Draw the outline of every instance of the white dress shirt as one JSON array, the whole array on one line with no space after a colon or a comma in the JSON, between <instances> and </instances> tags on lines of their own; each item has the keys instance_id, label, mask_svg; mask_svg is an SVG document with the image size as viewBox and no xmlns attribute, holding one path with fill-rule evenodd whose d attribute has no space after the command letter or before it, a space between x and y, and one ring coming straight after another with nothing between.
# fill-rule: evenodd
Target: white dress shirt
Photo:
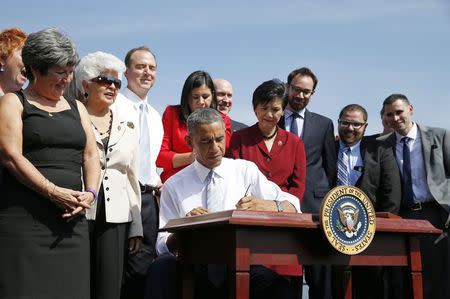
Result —
<instances>
[{"instance_id":1,"label":"white dress shirt","mask_svg":"<svg viewBox=\"0 0 450 299\"><path fill-rule=\"evenodd\" d=\"M251 195L263 199L271 199L279 201L289 201L300 213L300 204L298 198L288 193L283 191L274 183L270 181L262 174L254 163L246 160L236 159L237 160L223 158L221 164L217 167L214 170L220 178L223 192L223 206L224 210L229 210L236 209L235 206L242 197ZM165 182L162 192L160 203L160 228L164 227L170 219L186 217L186 214L196 207L206 207L206 193L207 177L210 170L196 161L194 162L176 174L171 177ZM159 232L156 246L158 254L165 253L169 251L166 244L167 239L171 233L165 232ZM245 195L247 188L249 191Z\"/></svg>"},{"instance_id":2,"label":"white dress shirt","mask_svg":"<svg viewBox=\"0 0 450 299\"><path fill-rule=\"evenodd\" d=\"M300 117L297 117L295 121L297 122L297 126L300 138L302 136L303 130L304 121L305 115L305 109L307 108L304 108L299 111L295 113L298 113ZM291 132L291 124L292 120L291 115L294 113L288 109L285 109L285 115L284 113L285 121L285 130Z\"/></svg>"},{"instance_id":3,"label":"white dress shirt","mask_svg":"<svg viewBox=\"0 0 450 299\"><path fill-rule=\"evenodd\" d=\"M150 169L151 174L148 179L144 179L143 175L139 174L139 181L143 184L155 186L161 181L158 172L157 174L156 160L159 153L164 133L163 127L160 114L148 103L148 97L142 100L133 92L127 88L121 93L119 93L114 104L112 105L113 113L115 110L125 114L134 120L132 121L138 126L138 130L140 130L139 125L139 108L142 101L146 103L148 109L145 110L148 112L147 118L147 122L150 134L149 138L150 140L150 148L149 153L151 162Z\"/></svg>"},{"instance_id":4,"label":"white dress shirt","mask_svg":"<svg viewBox=\"0 0 450 299\"><path fill-rule=\"evenodd\" d=\"M340 147L339 145L339 150L338 157L345 146L350 148L349 159L349 169L348 184L352 186L355 186L363 171L364 163L361 155L360 144L361 140L355 144L351 146L349 146L345 144L341 141L339 141Z\"/></svg>"},{"instance_id":5,"label":"white dress shirt","mask_svg":"<svg viewBox=\"0 0 450 299\"><path fill-rule=\"evenodd\" d=\"M413 127L406 136L412 139L409 142L408 147L410 151L411 171L414 199L415 202L425 202L429 201L433 199L433 197L428 186L426 174L425 163L423 158L422 143L421 137L416 123L413 123ZM404 136L399 134L395 131L396 137L396 158L400 171L403 176L403 141L401 140Z\"/></svg>"}]
</instances>

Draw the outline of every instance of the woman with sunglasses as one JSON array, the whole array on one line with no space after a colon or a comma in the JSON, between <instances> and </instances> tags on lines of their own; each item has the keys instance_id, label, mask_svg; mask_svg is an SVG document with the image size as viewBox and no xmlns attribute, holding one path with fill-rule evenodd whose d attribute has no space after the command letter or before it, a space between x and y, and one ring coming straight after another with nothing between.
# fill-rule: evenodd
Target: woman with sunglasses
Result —
<instances>
[{"instance_id":1,"label":"woman with sunglasses","mask_svg":"<svg viewBox=\"0 0 450 299\"><path fill-rule=\"evenodd\" d=\"M0 157L5 169L1 188L0 215L0 298L90 298L89 234L84 213L95 200L100 172L99 159L87 111L82 103L64 98L62 94L73 78L73 71L79 59L75 45L67 36L54 28L48 28L29 35L22 50L22 58L29 84L25 90L5 94L0 101Z\"/></svg>"},{"instance_id":2,"label":"woman with sunglasses","mask_svg":"<svg viewBox=\"0 0 450 299\"><path fill-rule=\"evenodd\" d=\"M91 298L120 299L123 271L125 262L127 243L129 249L128 254L135 254L139 249L143 234L140 211L141 205L141 194L137 175L138 167L139 144L137 126L119 111L110 109L115 100L121 86L121 78L125 68L124 63L114 56L103 52L96 52L83 57L76 68L75 73L78 88L85 97L85 105L88 112L94 133L98 151L100 156L101 176L98 198L86 212L91 236Z\"/></svg>"},{"instance_id":3,"label":"woman with sunglasses","mask_svg":"<svg viewBox=\"0 0 450 299\"><path fill-rule=\"evenodd\" d=\"M217 101L213 81L208 73L204 71L195 71L189 75L184 84L181 96L181 100L180 105L168 106L163 114L162 119L164 130L164 135L159 155L156 162L157 166L164 168L160 176L163 183L171 176L193 162L195 158L195 154L185 141L187 134L186 120L191 113L197 109L208 108L216 109L217 105ZM224 120L226 128L226 146L228 146L231 135L231 122L229 117L222 113L220 113Z\"/></svg>"}]
</instances>

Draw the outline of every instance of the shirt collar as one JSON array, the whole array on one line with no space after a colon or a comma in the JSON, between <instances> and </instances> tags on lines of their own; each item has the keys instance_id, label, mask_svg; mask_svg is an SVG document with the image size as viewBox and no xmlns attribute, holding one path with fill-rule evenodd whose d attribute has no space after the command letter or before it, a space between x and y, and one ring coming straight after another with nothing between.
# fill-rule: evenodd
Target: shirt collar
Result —
<instances>
[{"instance_id":1,"label":"shirt collar","mask_svg":"<svg viewBox=\"0 0 450 299\"><path fill-rule=\"evenodd\" d=\"M305 115L305 113L306 107L302 109L301 110L296 112L296 113L304 119ZM285 112L286 118L289 118L294 112L288 109L285 109Z\"/></svg>"},{"instance_id":2,"label":"shirt collar","mask_svg":"<svg viewBox=\"0 0 450 299\"><path fill-rule=\"evenodd\" d=\"M148 103L148 96L146 96L144 100L143 100L127 87L123 92L123 95L133 102L136 106L137 106L143 102L145 102L147 105Z\"/></svg>"},{"instance_id":3,"label":"shirt collar","mask_svg":"<svg viewBox=\"0 0 450 299\"><path fill-rule=\"evenodd\" d=\"M193 166L199 178L204 183L211 169L208 168L204 166L196 160L193 162ZM224 177L226 173L226 168L224 165L224 159L226 158L222 158L222 160L221 164L213 169L213 170L216 174L222 178L224 178Z\"/></svg>"},{"instance_id":4,"label":"shirt collar","mask_svg":"<svg viewBox=\"0 0 450 299\"><path fill-rule=\"evenodd\" d=\"M339 149L342 150L344 149L342 148L349 147L351 152L353 153L354 152L358 152L360 149L361 140L360 140L355 144L351 146L349 146L345 144L340 140L339 143Z\"/></svg>"},{"instance_id":5,"label":"shirt collar","mask_svg":"<svg viewBox=\"0 0 450 299\"><path fill-rule=\"evenodd\" d=\"M411 129L406 136L404 136L396 132L395 131L396 137L397 144L403 142L400 140L404 137L408 137L414 140L417 138L418 130L417 124L414 122L413 121L413 125Z\"/></svg>"}]
</instances>

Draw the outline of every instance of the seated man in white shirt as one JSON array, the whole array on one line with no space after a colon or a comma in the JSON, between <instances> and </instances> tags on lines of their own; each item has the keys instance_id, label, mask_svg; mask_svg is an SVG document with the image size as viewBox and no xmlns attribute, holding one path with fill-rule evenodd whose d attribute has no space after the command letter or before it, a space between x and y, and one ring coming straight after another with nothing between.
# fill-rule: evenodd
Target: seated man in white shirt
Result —
<instances>
[{"instance_id":1,"label":"seated man in white shirt","mask_svg":"<svg viewBox=\"0 0 450 299\"><path fill-rule=\"evenodd\" d=\"M222 118L218 112L213 109L206 108L193 112L187 120L188 134L186 141L193 149L196 155L196 161L167 180L163 188L160 204L160 227L164 227L170 219L203 214L225 210L235 209L288 212L300 212L299 199L291 194L284 192L275 184L271 182L260 172L255 164L249 161L223 158L225 151L225 127ZM159 232L157 242L157 251L160 256L149 269L146 284L146 298L175 298L176 294L175 269L175 257L169 253L176 252L176 236L165 232ZM296 298L296 290L290 285L289 281L263 266L256 266L251 269L251 277L250 286L252 298ZM201 291L195 290L203 298L219 298L226 293L220 291L220 287L224 288L226 284L222 281L220 285L210 281L211 275L203 275L206 281L201 282Z\"/></svg>"}]
</instances>

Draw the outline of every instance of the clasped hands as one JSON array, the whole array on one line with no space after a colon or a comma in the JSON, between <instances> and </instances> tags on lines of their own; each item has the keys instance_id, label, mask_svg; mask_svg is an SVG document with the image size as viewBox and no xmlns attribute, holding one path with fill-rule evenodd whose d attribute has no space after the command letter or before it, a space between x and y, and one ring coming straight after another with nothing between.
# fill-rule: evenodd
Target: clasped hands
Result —
<instances>
[{"instance_id":1,"label":"clasped hands","mask_svg":"<svg viewBox=\"0 0 450 299\"><path fill-rule=\"evenodd\" d=\"M73 219L76 215L84 213L85 209L89 208L94 201L94 195L90 192L76 191L71 189L55 186L53 190L49 196L52 201L63 210L62 218L69 220Z\"/></svg>"},{"instance_id":2,"label":"clasped hands","mask_svg":"<svg viewBox=\"0 0 450 299\"><path fill-rule=\"evenodd\" d=\"M260 199L253 196L245 196L240 199L236 205L236 209L241 210L264 211L274 211L274 205L273 201L269 200ZM202 207L196 207L186 214L186 216L192 216L201 215L209 213L207 209Z\"/></svg>"}]
</instances>

